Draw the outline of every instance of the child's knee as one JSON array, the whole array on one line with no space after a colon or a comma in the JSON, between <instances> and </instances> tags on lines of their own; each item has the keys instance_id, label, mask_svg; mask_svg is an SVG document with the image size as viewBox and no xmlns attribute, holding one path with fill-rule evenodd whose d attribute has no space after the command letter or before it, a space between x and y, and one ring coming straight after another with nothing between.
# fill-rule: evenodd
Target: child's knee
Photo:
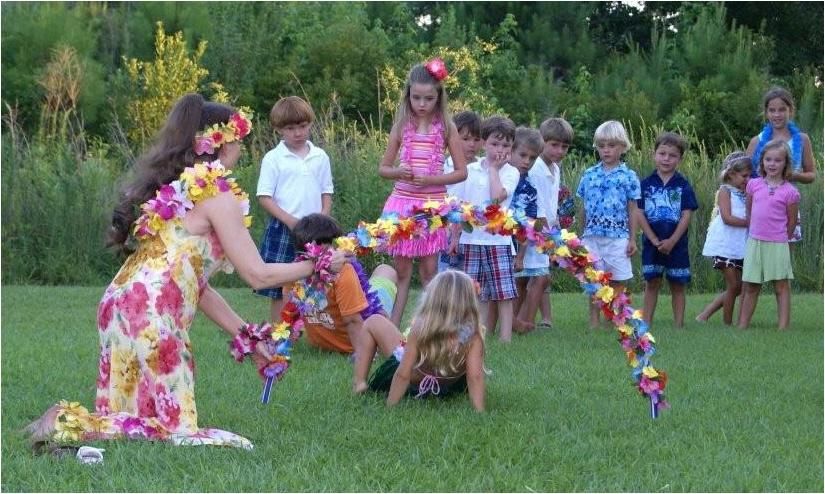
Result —
<instances>
[{"instance_id":1,"label":"child's knee","mask_svg":"<svg viewBox=\"0 0 825 494\"><path fill-rule=\"evenodd\" d=\"M371 277L380 277L385 278L393 282L393 284L397 284L398 278L398 274L395 268L389 265L385 264L380 264L374 269Z\"/></svg>"},{"instance_id":2,"label":"child's knee","mask_svg":"<svg viewBox=\"0 0 825 494\"><path fill-rule=\"evenodd\" d=\"M661 287L662 281L662 277L653 277L645 280L645 286L647 290L653 290L658 291Z\"/></svg>"}]
</instances>

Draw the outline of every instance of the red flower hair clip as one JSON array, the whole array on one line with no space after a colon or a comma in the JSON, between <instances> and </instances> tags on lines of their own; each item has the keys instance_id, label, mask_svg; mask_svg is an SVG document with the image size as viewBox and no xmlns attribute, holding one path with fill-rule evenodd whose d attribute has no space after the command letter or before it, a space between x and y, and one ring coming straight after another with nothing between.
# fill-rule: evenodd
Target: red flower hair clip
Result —
<instances>
[{"instance_id":1,"label":"red flower hair clip","mask_svg":"<svg viewBox=\"0 0 825 494\"><path fill-rule=\"evenodd\" d=\"M448 72L446 66L444 62L441 58L433 58L424 64L425 69L429 72L429 74L439 82L443 80L448 76Z\"/></svg>"}]
</instances>

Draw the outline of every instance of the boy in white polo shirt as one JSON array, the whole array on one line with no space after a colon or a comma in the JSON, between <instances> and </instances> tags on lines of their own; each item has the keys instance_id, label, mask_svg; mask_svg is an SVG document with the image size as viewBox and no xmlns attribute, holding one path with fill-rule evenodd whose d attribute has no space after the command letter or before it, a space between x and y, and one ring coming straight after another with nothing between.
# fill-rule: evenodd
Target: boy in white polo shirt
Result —
<instances>
[{"instance_id":1,"label":"boy in white polo shirt","mask_svg":"<svg viewBox=\"0 0 825 494\"><path fill-rule=\"evenodd\" d=\"M463 270L480 284L481 292L482 311L486 311L486 327L491 331L495 331L496 323L500 321L500 341L507 342L511 341L513 322L513 303L517 293L513 275L513 250L512 236L492 234L479 227L474 228L470 233L461 231L461 226L455 225L450 245L450 254L459 252L464 255ZM481 207L496 200L504 210L509 208L513 193L519 180L519 171L509 163L515 132L515 125L510 119L500 116L494 116L482 121L481 136L484 142L485 157L468 165L468 175L465 181L454 186L454 194L460 199Z\"/></svg>"},{"instance_id":2,"label":"boy in white polo shirt","mask_svg":"<svg viewBox=\"0 0 825 494\"><path fill-rule=\"evenodd\" d=\"M272 216L263 237L260 250L263 261L270 263L292 262L296 256L291 231L300 218L315 213L331 214L333 184L329 157L326 152L309 141L310 129L315 116L311 106L304 100L296 96L281 98L270 111L270 123L281 139L278 145L267 153L262 160L256 195L261 206ZM279 321L283 302L283 290L279 287L256 290L257 294L271 298L271 321Z\"/></svg>"}]
</instances>

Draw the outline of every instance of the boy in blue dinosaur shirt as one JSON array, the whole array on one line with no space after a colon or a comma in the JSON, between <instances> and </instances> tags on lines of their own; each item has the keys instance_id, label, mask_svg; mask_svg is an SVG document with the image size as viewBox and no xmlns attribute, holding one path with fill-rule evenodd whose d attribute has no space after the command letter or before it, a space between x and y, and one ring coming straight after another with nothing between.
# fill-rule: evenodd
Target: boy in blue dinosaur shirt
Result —
<instances>
[{"instance_id":1,"label":"boy in blue dinosaur shirt","mask_svg":"<svg viewBox=\"0 0 825 494\"><path fill-rule=\"evenodd\" d=\"M663 276L667 277L670 286L674 324L678 328L683 327L686 298L685 289L691 278L687 231L692 214L698 207L694 191L686 179L677 171L687 146L685 141L680 135L666 131L657 137L654 147L655 171L641 182L641 198L637 201L640 214L638 222L643 232L642 269L645 280L644 305L644 319L650 326L655 311Z\"/></svg>"}]
</instances>

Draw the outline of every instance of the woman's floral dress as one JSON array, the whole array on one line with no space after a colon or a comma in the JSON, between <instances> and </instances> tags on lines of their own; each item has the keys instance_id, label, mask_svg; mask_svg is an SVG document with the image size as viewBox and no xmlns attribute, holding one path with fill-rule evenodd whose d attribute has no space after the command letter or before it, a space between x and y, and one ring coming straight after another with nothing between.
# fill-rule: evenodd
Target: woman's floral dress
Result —
<instances>
[{"instance_id":1,"label":"woman's floral dress","mask_svg":"<svg viewBox=\"0 0 825 494\"><path fill-rule=\"evenodd\" d=\"M77 441L120 438L162 440L179 445L209 444L253 448L248 439L223 430L198 427L194 390L195 362L189 336L189 330L197 310L200 294L211 274L218 270L231 271L233 267L225 260L223 250L214 232L204 236L189 234L177 218L159 225L156 234L141 238L138 248L127 260L106 290L100 303L97 317L100 340L100 354L95 407L96 413L91 413L76 403L61 402L58 408L54 439L61 441Z\"/></svg>"}]
</instances>

